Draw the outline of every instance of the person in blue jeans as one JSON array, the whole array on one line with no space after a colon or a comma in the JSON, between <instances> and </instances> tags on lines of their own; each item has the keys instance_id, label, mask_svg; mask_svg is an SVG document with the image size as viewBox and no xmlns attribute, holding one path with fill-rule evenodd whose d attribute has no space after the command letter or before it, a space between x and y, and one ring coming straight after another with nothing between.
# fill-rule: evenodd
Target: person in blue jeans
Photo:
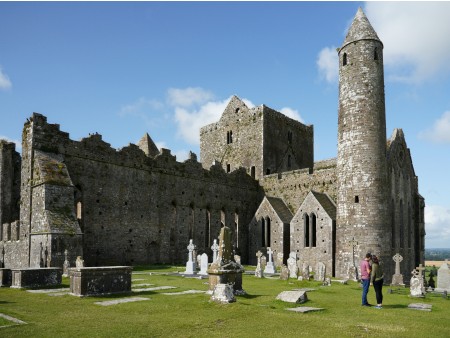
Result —
<instances>
[{"instance_id":1,"label":"person in blue jeans","mask_svg":"<svg viewBox=\"0 0 450 338\"><path fill-rule=\"evenodd\" d=\"M367 299L367 295L369 290L370 283L371 269L370 263L369 263L371 259L371 254L367 253L365 257L361 262L360 267L361 273L361 277L363 289L362 294L362 306L372 306L368 303Z\"/></svg>"}]
</instances>

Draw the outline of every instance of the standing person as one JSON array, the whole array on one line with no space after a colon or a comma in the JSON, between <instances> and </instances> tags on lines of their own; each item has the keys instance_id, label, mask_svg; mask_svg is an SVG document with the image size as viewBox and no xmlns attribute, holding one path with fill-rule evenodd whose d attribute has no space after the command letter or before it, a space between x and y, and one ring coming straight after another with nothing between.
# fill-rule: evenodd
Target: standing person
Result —
<instances>
[{"instance_id":1,"label":"standing person","mask_svg":"<svg viewBox=\"0 0 450 338\"><path fill-rule=\"evenodd\" d=\"M369 289L370 284L371 268L369 261L371 260L371 254L367 253L364 260L362 260L360 265L361 275L362 285L363 289L362 294L362 306L372 306L368 303L367 299L367 296Z\"/></svg>"},{"instance_id":2,"label":"standing person","mask_svg":"<svg viewBox=\"0 0 450 338\"><path fill-rule=\"evenodd\" d=\"M373 255L372 258L372 262L371 281L373 284L374 289L376 296L377 304L376 308L382 309L382 303L383 297L382 293L383 281L384 276L382 268L379 263L379 260L377 256Z\"/></svg>"}]
</instances>

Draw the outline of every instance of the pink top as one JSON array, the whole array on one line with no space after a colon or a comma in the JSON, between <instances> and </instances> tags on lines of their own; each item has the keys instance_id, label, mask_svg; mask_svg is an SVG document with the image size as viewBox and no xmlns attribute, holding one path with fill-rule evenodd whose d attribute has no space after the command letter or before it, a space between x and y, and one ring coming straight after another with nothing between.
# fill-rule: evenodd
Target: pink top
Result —
<instances>
[{"instance_id":1,"label":"pink top","mask_svg":"<svg viewBox=\"0 0 450 338\"><path fill-rule=\"evenodd\" d=\"M362 260L360 265L361 273L361 279L369 279L370 277L370 273L367 272L368 268L370 271L370 266L368 261L366 260Z\"/></svg>"}]
</instances>

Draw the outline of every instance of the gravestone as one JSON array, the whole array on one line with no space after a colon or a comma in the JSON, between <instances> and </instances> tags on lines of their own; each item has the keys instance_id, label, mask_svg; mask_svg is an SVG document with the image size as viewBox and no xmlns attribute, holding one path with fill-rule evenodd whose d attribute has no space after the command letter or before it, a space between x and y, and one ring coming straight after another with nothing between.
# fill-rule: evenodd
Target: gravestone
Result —
<instances>
[{"instance_id":1,"label":"gravestone","mask_svg":"<svg viewBox=\"0 0 450 338\"><path fill-rule=\"evenodd\" d=\"M267 263L267 259L265 255L262 255L261 258L261 267L262 271L264 271L266 267Z\"/></svg>"},{"instance_id":2,"label":"gravestone","mask_svg":"<svg viewBox=\"0 0 450 338\"><path fill-rule=\"evenodd\" d=\"M195 262L196 268L196 269L200 269L201 267L200 268L201 262L201 255L197 255L196 258Z\"/></svg>"},{"instance_id":3,"label":"gravestone","mask_svg":"<svg viewBox=\"0 0 450 338\"><path fill-rule=\"evenodd\" d=\"M322 262L318 262L316 265L316 271L315 276L314 276L316 281L318 281L323 282L325 279L325 272L326 268L324 263Z\"/></svg>"},{"instance_id":4,"label":"gravestone","mask_svg":"<svg viewBox=\"0 0 450 338\"><path fill-rule=\"evenodd\" d=\"M205 253L203 253L200 257L200 270L199 274L202 275L207 275L208 263L208 255Z\"/></svg>"},{"instance_id":5,"label":"gravestone","mask_svg":"<svg viewBox=\"0 0 450 338\"><path fill-rule=\"evenodd\" d=\"M258 251L256 254L257 260L257 264L255 272L255 277L262 278L264 277L263 272L261 261L261 258L263 255L261 251Z\"/></svg>"},{"instance_id":6,"label":"gravestone","mask_svg":"<svg viewBox=\"0 0 450 338\"><path fill-rule=\"evenodd\" d=\"M208 270L209 278L209 293L214 293L216 285L223 284L227 284L231 285L233 294L237 295L240 294L245 294L245 292L242 288L242 274L244 270L243 266L235 262L232 251L231 236L231 232L229 227L225 226L221 228L219 240L219 250L217 260L211 264ZM223 292L227 292L224 289Z\"/></svg>"},{"instance_id":7,"label":"gravestone","mask_svg":"<svg viewBox=\"0 0 450 338\"><path fill-rule=\"evenodd\" d=\"M404 287L405 285L403 281L403 276L400 272L400 263L403 259L403 257L398 253L397 253L392 257L395 263L395 272L392 278L391 286L402 286Z\"/></svg>"},{"instance_id":8,"label":"gravestone","mask_svg":"<svg viewBox=\"0 0 450 338\"><path fill-rule=\"evenodd\" d=\"M41 287L61 285L62 281L62 268L25 268L23 269L11 269L11 288L18 288Z\"/></svg>"},{"instance_id":9,"label":"gravestone","mask_svg":"<svg viewBox=\"0 0 450 338\"><path fill-rule=\"evenodd\" d=\"M70 264L68 260L68 252L67 248L64 252L65 259L63 265L63 276L66 277L68 276L68 269L70 268Z\"/></svg>"},{"instance_id":10,"label":"gravestone","mask_svg":"<svg viewBox=\"0 0 450 338\"><path fill-rule=\"evenodd\" d=\"M445 261L438 270L437 273L437 286L436 291L440 292L445 291L450 292L450 272L448 264L448 260L445 260Z\"/></svg>"},{"instance_id":11,"label":"gravestone","mask_svg":"<svg viewBox=\"0 0 450 338\"><path fill-rule=\"evenodd\" d=\"M283 253L279 252L277 254L276 265L277 267L281 267L283 264L283 260L284 256Z\"/></svg>"},{"instance_id":12,"label":"gravestone","mask_svg":"<svg viewBox=\"0 0 450 338\"><path fill-rule=\"evenodd\" d=\"M283 264L282 263L280 270L280 280L288 280L289 276L289 270L287 266Z\"/></svg>"},{"instance_id":13,"label":"gravestone","mask_svg":"<svg viewBox=\"0 0 450 338\"><path fill-rule=\"evenodd\" d=\"M213 261L211 262L215 262L217 260L217 256L219 248L218 243L217 245L217 241L218 240L214 239L213 244L211 247L211 249L213 253Z\"/></svg>"},{"instance_id":14,"label":"gravestone","mask_svg":"<svg viewBox=\"0 0 450 338\"><path fill-rule=\"evenodd\" d=\"M239 264L241 264L241 256L239 255L234 255L235 262Z\"/></svg>"},{"instance_id":15,"label":"gravestone","mask_svg":"<svg viewBox=\"0 0 450 338\"><path fill-rule=\"evenodd\" d=\"M417 268L412 271L412 277L410 281L410 296L413 297L424 297L425 291L422 274L423 269L420 263L419 268Z\"/></svg>"},{"instance_id":16,"label":"gravestone","mask_svg":"<svg viewBox=\"0 0 450 338\"><path fill-rule=\"evenodd\" d=\"M331 286L331 279L328 277L326 277L323 282L322 285L325 286Z\"/></svg>"},{"instance_id":17,"label":"gravestone","mask_svg":"<svg viewBox=\"0 0 450 338\"><path fill-rule=\"evenodd\" d=\"M272 258L273 252L269 246L267 249L267 254L268 252L269 259L264 270L264 273L270 274L274 274L275 272L274 266Z\"/></svg>"},{"instance_id":18,"label":"gravestone","mask_svg":"<svg viewBox=\"0 0 450 338\"><path fill-rule=\"evenodd\" d=\"M309 280L310 272L310 268L308 264L307 263L303 263L302 274L303 280Z\"/></svg>"},{"instance_id":19,"label":"gravestone","mask_svg":"<svg viewBox=\"0 0 450 338\"><path fill-rule=\"evenodd\" d=\"M289 254L289 258L295 258L293 259L297 260L297 253L295 251L291 251Z\"/></svg>"},{"instance_id":20,"label":"gravestone","mask_svg":"<svg viewBox=\"0 0 450 338\"><path fill-rule=\"evenodd\" d=\"M12 278L11 269L4 268L0 268L0 287L9 286L11 286Z\"/></svg>"},{"instance_id":21,"label":"gravestone","mask_svg":"<svg viewBox=\"0 0 450 338\"><path fill-rule=\"evenodd\" d=\"M193 252L195 248L195 246L192 239L190 239L189 244L187 247L188 251L188 260L186 264L186 267L185 274L195 274L196 268L195 264L193 260Z\"/></svg>"},{"instance_id":22,"label":"gravestone","mask_svg":"<svg viewBox=\"0 0 450 338\"><path fill-rule=\"evenodd\" d=\"M77 256L76 263L76 268L80 268L84 267L84 261L81 256Z\"/></svg>"},{"instance_id":23,"label":"gravestone","mask_svg":"<svg viewBox=\"0 0 450 338\"><path fill-rule=\"evenodd\" d=\"M287 266L289 270L289 278L293 278L297 279L298 266L297 265L296 258L294 258L291 256L290 256L287 261Z\"/></svg>"}]
</instances>

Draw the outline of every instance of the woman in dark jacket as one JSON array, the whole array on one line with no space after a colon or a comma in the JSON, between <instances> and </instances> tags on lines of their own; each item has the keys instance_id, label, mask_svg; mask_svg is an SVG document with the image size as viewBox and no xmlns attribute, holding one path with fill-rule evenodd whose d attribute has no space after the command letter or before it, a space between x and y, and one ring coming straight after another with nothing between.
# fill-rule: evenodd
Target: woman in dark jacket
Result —
<instances>
[{"instance_id":1,"label":"woman in dark jacket","mask_svg":"<svg viewBox=\"0 0 450 338\"><path fill-rule=\"evenodd\" d=\"M379 263L379 260L377 256L373 255L372 258L372 262L371 281L373 284L376 296L377 304L376 308L382 309L382 303L383 297L382 292L383 280L384 276L382 268Z\"/></svg>"}]
</instances>

